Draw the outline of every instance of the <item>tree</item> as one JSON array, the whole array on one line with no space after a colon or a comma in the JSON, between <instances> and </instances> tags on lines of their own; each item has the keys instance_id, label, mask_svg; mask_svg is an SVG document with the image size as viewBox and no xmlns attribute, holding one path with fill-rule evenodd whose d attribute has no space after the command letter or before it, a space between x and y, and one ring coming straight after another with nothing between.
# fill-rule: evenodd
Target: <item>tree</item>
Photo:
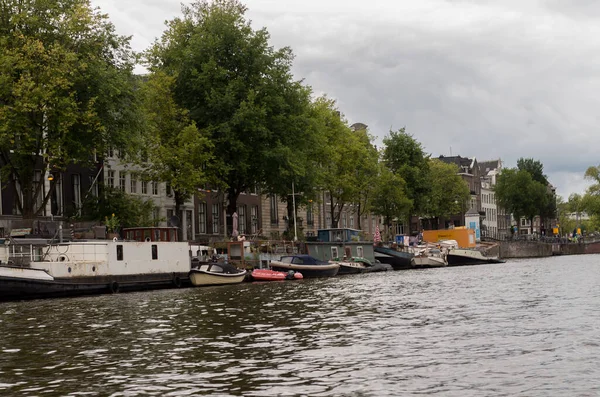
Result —
<instances>
[{"instance_id":1,"label":"tree","mask_svg":"<svg viewBox=\"0 0 600 397\"><path fill-rule=\"evenodd\" d=\"M406 182L398 175L394 173L386 166L380 165L379 170L379 174L376 181L373 193L372 204L372 213L383 217L388 231L394 219L404 219L410 212L413 207L413 203L408 197L405 190Z\"/></svg>"},{"instance_id":2,"label":"tree","mask_svg":"<svg viewBox=\"0 0 600 397\"><path fill-rule=\"evenodd\" d=\"M428 194L425 198L426 207L425 209L428 215L437 219L440 217L448 217L461 211L463 204L467 201L470 196L470 192L468 184L458 174L458 168L456 164L451 164L445 163L437 159L429 159L429 176L430 190Z\"/></svg>"},{"instance_id":3,"label":"tree","mask_svg":"<svg viewBox=\"0 0 600 397\"><path fill-rule=\"evenodd\" d=\"M428 195L430 187L428 182L429 164L428 160L429 156L425 154L423 147L414 137L406 132L404 127L397 131L390 131L389 135L384 138L383 160L390 170L395 173L406 181L406 194L411 201L413 206L409 215L426 215L426 204L424 199Z\"/></svg>"},{"instance_id":4,"label":"tree","mask_svg":"<svg viewBox=\"0 0 600 397\"><path fill-rule=\"evenodd\" d=\"M154 203L152 199L144 200L140 197L127 194L119 189L105 187L98 196L91 195L84 200L79 217L79 219L86 220L104 222L106 218L111 219L114 213L119 222L119 227L127 227L156 226L153 217Z\"/></svg>"},{"instance_id":5,"label":"tree","mask_svg":"<svg viewBox=\"0 0 600 397\"><path fill-rule=\"evenodd\" d=\"M148 178L167 182L173 191L175 204L175 213L181 217L180 212L181 206L197 191L198 187L206 183L210 179L206 173L207 165L213 159L212 154L213 145L205 134L198 130L193 122L189 120L187 111L180 108L176 105L172 95L173 78L160 71L156 71L150 75L143 87L144 108L148 119L147 140L147 152L151 161L142 163ZM178 226L179 240L182 236L181 222Z\"/></svg>"},{"instance_id":6,"label":"tree","mask_svg":"<svg viewBox=\"0 0 600 397\"><path fill-rule=\"evenodd\" d=\"M117 36L107 16L92 8L88 0L7 0L0 3L0 163L3 179L10 181L15 191L21 191L23 195L15 194L16 204L25 219L32 218L41 213L47 202L58 178L54 178L49 189L44 190L44 174L65 171L67 165L91 163L95 151L102 156L110 145L125 150L140 143L139 134L141 121L133 74L135 58L129 47L129 38Z\"/></svg>"},{"instance_id":7,"label":"tree","mask_svg":"<svg viewBox=\"0 0 600 397\"><path fill-rule=\"evenodd\" d=\"M148 52L149 67L152 72L160 70L174 78L174 99L179 106L189 111L189 116L198 129L207 133L214 145L216 179L222 182L227 195L227 212L230 216L237 210L237 199L240 193L258 185L265 185L280 177L280 167L293 159L295 146L301 140L306 121L306 108L309 103L310 91L293 78L291 71L293 56L289 48L275 49L269 45L269 35L266 29L253 30L245 15L246 7L236 0L216 0L212 2L197 0L191 5L182 7L183 17L169 21L167 30ZM228 224L233 220L229 215Z\"/></svg>"},{"instance_id":8,"label":"tree","mask_svg":"<svg viewBox=\"0 0 600 397\"><path fill-rule=\"evenodd\" d=\"M535 160L532 158L520 158L517 162L517 169L529 172L533 179L533 180L538 182L544 185L548 185L549 183L547 177L543 172L543 164L539 160Z\"/></svg>"},{"instance_id":9,"label":"tree","mask_svg":"<svg viewBox=\"0 0 600 397\"><path fill-rule=\"evenodd\" d=\"M497 182L494 188L497 201L501 206L514 215L516 219L523 217L527 218L533 225L533 220L535 216L539 215L539 209L547 206L549 197L546 185L534 180L531 174L525 170L514 169L503 169L497 178Z\"/></svg>"},{"instance_id":10,"label":"tree","mask_svg":"<svg viewBox=\"0 0 600 397\"><path fill-rule=\"evenodd\" d=\"M556 199L554 195L550 190L550 185L546 175L543 172L543 165L540 161L529 158L520 158L517 162L517 170L527 171L531 176L533 180L547 187L546 192L547 197L539 202L539 210L538 214L542 220L542 224L545 225L548 220L556 217Z\"/></svg>"},{"instance_id":11,"label":"tree","mask_svg":"<svg viewBox=\"0 0 600 397\"><path fill-rule=\"evenodd\" d=\"M374 182L378 174L379 166L379 154L376 147L372 144L373 138L369 135L367 129L353 131L364 146L364 155L357 161L356 176L357 194L355 200L355 212L357 215L357 225L358 229L362 229L361 220L362 216L370 212L371 208L372 197Z\"/></svg>"}]
</instances>

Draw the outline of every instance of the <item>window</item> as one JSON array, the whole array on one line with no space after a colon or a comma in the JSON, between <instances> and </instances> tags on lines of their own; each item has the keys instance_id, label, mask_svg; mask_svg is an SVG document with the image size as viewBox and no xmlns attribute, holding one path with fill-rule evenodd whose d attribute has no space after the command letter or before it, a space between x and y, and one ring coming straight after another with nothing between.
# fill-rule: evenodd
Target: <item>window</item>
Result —
<instances>
[{"instance_id":1,"label":"window","mask_svg":"<svg viewBox=\"0 0 600 397\"><path fill-rule=\"evenodd\" d=\"M152 260L157 260L158 258L158 248L156 244L152 244L151 249L152 256Z\"/></svg>"},{"instance_id":2,"label":"window","mask_svg":"<svg viewBox=\"0 0 600 397\"><path fill-rule=\"evenodd\" d=\"M271 224L278 224L278 209L277 196L275 195L271 195L270 198L270 216Z\"/></svg>"},{"instance_id":3,"label":"window","mask_svg":"<svg viewBox=\"0 0 600 397\"><path fill-rule=\"evenodd\" d=\"M339 257L338 252L338 247L331 247L331 259L334 259Z\"/></svg>"},{"instance_id":4,"label":"window","mask_svg":"<svg viewBox=\"0 0 600 397\"><path fill-rule=\"evenodd\" d=\"M108 150L107 157L111 158L114 157L114 151L112 147L109 147Z\"/></svg>"},{"instance_id":5,"label":"window","mask_svg":"<svg viewBox=\"0 0 600 397\"><path fill-rule=\"evenodd\" d=\"M168 197L172 197L173 193L172 192L171 184L170 183L166 183L166 194Z\"/></svg>"},{"instance_id":6,"label":"window","mask_svg":"<svg viewBox=\"0 0 600 397\"><path fill-rule=\"evenodd\" d=\"M205 203L199 203L198 208L198 225L199 229L198 232L202 234L206 234L206 226L207 220L206 215L207 217L206 210L207 204Z\"/></svg>"},{"instance_id":7,"label":"window","mask_svg":"<svg viewBox=\"0 0 600 397\"><path fill-rule=\"evenodd\" d=\"M159 207L155 207L152 212L153 222L154 226L158 226L159 221L160 217L160 209Z\"/></svg>"},{"instance_id":8,"label":"window","mask_svg":"<svg viewBox=\"0 0 600 397\"><path fill-rule=\"evenodd\" d=\"M80 175L78 174L73 174L72 177L73 200L73 203L76 209L80 208L82 203L81 200L81 194Z\"/></svg>"},{"instance_id":9,"label":"window","mask_svg":"<svg viewBox=\"0 0 600 397\"><path fill-rule=\"evenodd\" d=\"M130 176L130 193L137 193L137 175L134 173L133 172Z\"/></svg>"},{"instance_id":10,"label":"window","mask_svg":"<svg viewBox=\"0 0 600 397\"><path fill-rule=\"evenodd\" d=\"M142 180L141 185L141 193L145 195L149 194L148 193L148 184L151 182L147 182Z\"/></svg>"},{"instance_id":11,"label":"window","mask_svg":"<svg viewBox=\"0 0 600 397\"><path fill-rule=\"evenodd\" d=\"M55 177L55 183L53 191L51 197L51 215L63 215L63 200L62 179L62 175L58 173Z\"/></svg>"},{"instance_id":12,"label":"window","mask_svg":"<svg viewBox=\"0 0 600 397\"><path fill-rule=\"evenodd\" d=\"M364 257L364 250L362 246L357 246L357 256L360 257Z\"/></svg>"},{"instance_id":13,"label":"window","mask_svg":"<svg viewBox=\"0 0 600 397\"><path fill-rule=\"evenodd\" d=\"M354 228L354 215L351 215L349 218L349 226L350 228Z\"/></svg>"},{"instance_id":14,"label":"window","mask_svg":"<svg viewBox=\"0 0 600 397\"><path fill-rule=\"evenodd\" d=\"M307 207L306 217L307 225L309 226L313 226L314 224L313 207L312 203L309 203Z\"/></svg>"},{"instance_id":15,"label":"window","mask_svg":"<svg viewBox=\"0 0 600 397\"><path fill-rule=\"evenodd\" d=\"M258 206L252 206L251 209L251 232L252 234L256 234L258 230Z\"/></svg>"},{"instance_id":16,"label":"window","mask_svg":"<svg viewBox=\"0 0 600 397\"><path fill-rule=\"evenodd\" d=\"M212 233L214 234L218 234L219 232L219 204L212 204Z\"/></svg>"},{"instance_id":17,"label":"window","mask_svg":"<svg viewBox=\"0 0 600 397\"><path fill-rule=\"evenodd\" d=\"M240 205L242 206L238 206L238 225L239 233L242 234L246 234L246 216L245 205Z\"/></svg>"},{"instance_id":18,"label":"window","mask_svg":"<svg viewBox=\"0 0 600 397\"><path fill-rule=\"evenodd\" d=\"M342 216L342 227L345 228L347 227L347 214L343 213L345 214L340 215Z\"/></svg>"},{"instance_id":19,"label":"window","mask_svg":"<svg viewBox=\"0 0 600 397\"><path fill-rule=\"evenodd\" d=\"M107 184L110 188L114 188L115 186L115 171L113 170L109 170L107 174Z\"/></svg>"},{"instance_id":20,"label":"window","mask_svg":"<svg viewBox=\"0 0 600 397\"><path fill-rule=\"evenodd\" d=\"M328 214L326 218L326 228L331 228L332 226L332 224L331 215Z\"/></svg>"},{"instance_id":21,"label":"window","mask_svg":"<svg viewBox=\"0 0 600 397\"><path fill-rule=\"evenodd\" d=\"M193 240L194 236L193 223L193 213L190 209L185 211L186 229L186 234L187 240Z\"/></svg>"},{"instance_id":22,"label":"window","mask_svg":"<svg viewBox=\"0 0 600 397\"><path fill-rule=\"evenodd\" d=\"M152 186L152 195L157 196L158 194L158 183L157 181L153 181L151 182Z\"/></svg>"},{"instance_id":23,"label":"window","mask_svg":"<svg viewBox=\"0 0 600 397\"><path fill-rule=\"evenodd\" d=\"M90 192L94 197L98 197L98 184L95 176L89 176L90 188Z\"/></svg>"},{"instance_id":24,"label":"window","mask_svg":"<svg viewBox=\"0 0 600 397\"><path fill-rule=\"evenodd\" d=\"M120 244L116 246L116 252L118 262L123 260L123 245Z\"/></svg>"},{"instance_id":25,"label":"window","mask_svg":"<svg viewBox=\"0 0 600 397\"><path fill-rule=\"evenodd\" d=\"M121 171L119 174L119 189L124 192L125 191L126 179L126 173Z\"/></svg>"}]
</instances>

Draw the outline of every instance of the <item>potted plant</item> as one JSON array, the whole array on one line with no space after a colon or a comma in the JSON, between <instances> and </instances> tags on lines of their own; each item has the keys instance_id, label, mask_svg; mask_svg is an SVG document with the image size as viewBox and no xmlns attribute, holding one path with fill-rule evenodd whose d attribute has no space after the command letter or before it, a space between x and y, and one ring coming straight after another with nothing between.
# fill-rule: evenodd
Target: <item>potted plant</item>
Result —
<instances>
[{"instance_id":1,"label":"potted plant","mask_svg":"<svg viewBox=\"0 0 600 397\"><path fill-rule=\"evenodd\" d=\"M107 238L110 239L117 238L119 237L118 233L119 223L120 222L118 217L113 213L111 217L105 217L105 225L107 229Z\"/></svg>"}]
</instances>

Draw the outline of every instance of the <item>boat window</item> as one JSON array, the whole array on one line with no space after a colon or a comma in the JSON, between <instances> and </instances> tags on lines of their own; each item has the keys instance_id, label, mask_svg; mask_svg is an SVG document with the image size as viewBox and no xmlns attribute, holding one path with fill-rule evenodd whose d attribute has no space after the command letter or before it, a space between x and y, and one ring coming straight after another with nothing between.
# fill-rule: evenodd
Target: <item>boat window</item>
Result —
<instances>
[{"instance_id":1,"label":"boat window","mask_svg":"<svg viewBox=\"0 0 600 397\"><path fill-rule=\"evenodd\" d=\"M292 261L293 257L282 257L281 260L282 263L292 263Z\"/></svg>"},{"instance_id":2,"label":"boat window","mask_svg":"<svg viewBox=\"0 0 600 397\"><path fill-rule=\"evenodd\" d=\"M157 260L158 258L158 249L157 245L153 244L151 247L152 255L152 260Z\"/></svg>"},{"instance_id":3,"label":"boat window","mask_svg":"<svg viewBox=\"0 0 600 397\"><path fill-rule=\"evenodd\" d=\"M344 255L348 258L352 257L352 252L351 247L347 246L345 247L344 248Z\"/></svg>"},{"instance_id":4,"label":"boat window","mask_svg":"<svg viewBox=\"0 0 600 397\"><path fill-rule=\"evenodd\" d=\"M303 258L298 257L294 257L293 262L291 263L298 264L303 264L304 262Z\"/></svg>"},{"instance_id":5,"label":"boat window","mask_svg":"<svg viewBox=\"0 0 600 397\"><path fill-rule=\"evenodd\" d=\"M357 246L357 256L360 257L364 257L364 251L362 246Z\"/></svg>"},{"instance_id":6,"label":"boat window","mask_svg":"<svg viewBox=\"0 0 600 397\"><path fill-rule=\"evenodd\" d=\"M339 256L338 251L338 247L331 247L331 256L332 260L334 258L338 258Z\"/></svg>"},{"instance_id":7,"label":"boat window","mask_svg":"<svg viewBox=\"0 0 600 397\"><path fill-rule=\"evenodd\" d=\"M120 244L116 246L116 250L117 258L118 261L122 261L123 259L123 245Z\"/></svg>"}]
</instances>

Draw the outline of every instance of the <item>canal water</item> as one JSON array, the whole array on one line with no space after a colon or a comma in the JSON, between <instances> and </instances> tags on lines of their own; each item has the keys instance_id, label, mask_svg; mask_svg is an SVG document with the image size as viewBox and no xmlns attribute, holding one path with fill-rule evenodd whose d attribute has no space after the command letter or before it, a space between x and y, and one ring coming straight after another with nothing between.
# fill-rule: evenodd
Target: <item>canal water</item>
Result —
<instances>
[{"instance_id":1,"label":"canal water","mask_svg":"<svg viewBox=\"0 0 600 397\"><path fill-rule=\"evenodd\" d=\"M481 266L391 272L326 279L159 291L77 298L0 303L0 395L21 396L85 395L90 396L179 396L196 395L235 396L375 396L434 395L451 396L600 396L600 256L566 256Z\"/></svg>"}]
</instances>

